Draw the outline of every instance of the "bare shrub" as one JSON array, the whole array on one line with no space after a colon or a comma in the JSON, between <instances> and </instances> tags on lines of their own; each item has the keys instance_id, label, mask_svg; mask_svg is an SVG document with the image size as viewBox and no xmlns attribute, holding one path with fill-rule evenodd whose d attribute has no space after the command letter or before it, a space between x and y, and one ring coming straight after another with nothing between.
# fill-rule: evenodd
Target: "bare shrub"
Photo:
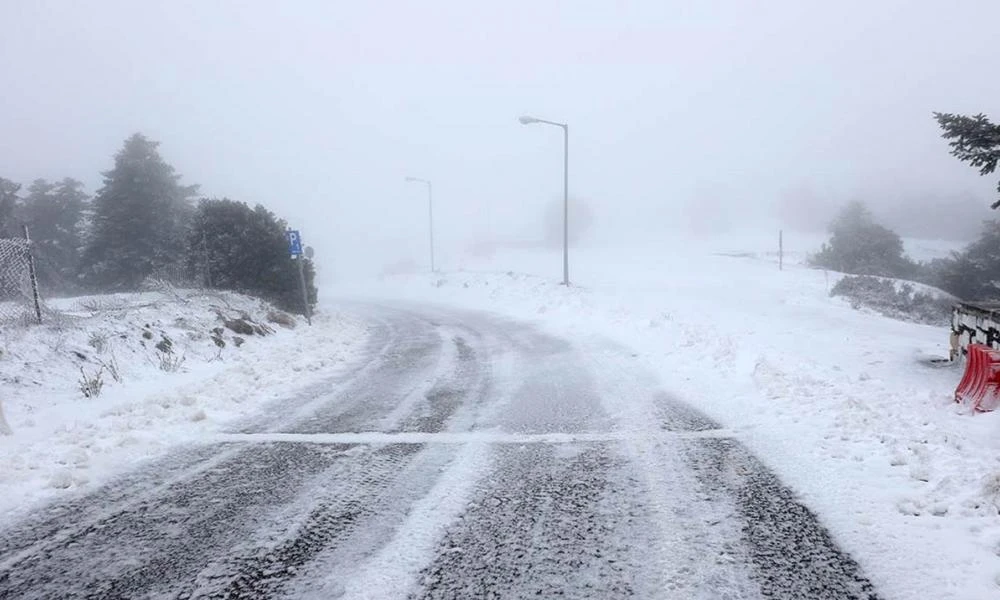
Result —
<instances>
[{"instance_id":1,"label":"bare shrub","mask_svg":"<svg viewBox=\"0 0 1000 600\"><path fill-rule=\"evenodd\" d=\"M158 365L160 369L165 372L175 372L179 371L183 364L185 359L184 355L178 355L171 353L162 353L158 352L156 355L159 361Z\"/></svg>"},{"instance_id":2,"label":"bare shrub","mask_svg":"<svg viewBox=\"0 0 1000 600\"><path fill-rule=\"evenodd\" d=\"M104 360L98 359L101 366L108 371L114 381L121 384L123 381L120 368L116 356L112 350L109 360Z\"/></svg>"},{"instance_id":3,"label":"bare shrub","mask_svg":"<svg viewBox=\"0 0 1000 600\"><path fill-rule=\"evenodd\" d=\"M101 332L93 332L88 339L88 345L94 349L96 353L101 354L107 349L108 343L108 334Z\"/></svg>"},{"instance_id":4,"label":"bare shrub","mask_svg":"<svg viewBox=\"0 0 1000 600\"><path fill-rule=\"evenodd\" d=\"M103 366L97 371L89 376L82 367L80 368L81 374L81 378L78 383L79 389L85 398L95 398L99 396L103 388L104 383L102 376L104 368Z\"/></svg>"},{"instance_id":5,"label":"bare shrub","mask_svg":"<svg viewBox=\"0 0 1000 600\"><path fill-rule=\"evenodd\" d=\"M173 343L171 339L164 334L161 334L161 339L155 346L156 349L163 353L169 354L173 352Z\"/></svg>"}]
</instances>

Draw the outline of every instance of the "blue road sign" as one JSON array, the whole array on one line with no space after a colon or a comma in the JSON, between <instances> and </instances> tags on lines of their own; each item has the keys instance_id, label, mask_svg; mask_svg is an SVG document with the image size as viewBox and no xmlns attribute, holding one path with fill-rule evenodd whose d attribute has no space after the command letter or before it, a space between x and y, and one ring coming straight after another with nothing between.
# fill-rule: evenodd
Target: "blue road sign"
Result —
<instances>
[{"instance_id":1,"label":"blue road sign","mask_svg":"<svg viewBox=\"0 0 1000 600\"><path fill-rule=\"evenodd\" d=\"M288 230L286 234L288 241L289 253L293 256L299 256L303 254L300 232L296 230Z\"/></svg>"}]
</instances>

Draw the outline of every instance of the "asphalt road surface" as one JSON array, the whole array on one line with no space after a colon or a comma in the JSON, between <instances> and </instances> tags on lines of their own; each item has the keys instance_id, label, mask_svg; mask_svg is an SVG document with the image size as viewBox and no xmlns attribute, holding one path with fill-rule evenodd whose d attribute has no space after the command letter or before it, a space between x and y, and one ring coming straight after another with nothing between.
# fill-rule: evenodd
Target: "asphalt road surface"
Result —
<instances>
[{"instance_id":1,"label":"asphalt road surface","mask_svg":"<svg viewBox=\"0 0 1000 600\"><path fill-rule=\"evenodd\" d=\"M0 531L0 598L627 598L708 598L869 599L879 597L854 560L843 552L806 506L724 429L661 391L628 351L603 340L560 340L530 326L486 315L425 307L381 307L351 306L372 324L369 348L358 369L276 403L254 420L149 464L84 497L46 508Z\"/></svg>"}]
</instances>

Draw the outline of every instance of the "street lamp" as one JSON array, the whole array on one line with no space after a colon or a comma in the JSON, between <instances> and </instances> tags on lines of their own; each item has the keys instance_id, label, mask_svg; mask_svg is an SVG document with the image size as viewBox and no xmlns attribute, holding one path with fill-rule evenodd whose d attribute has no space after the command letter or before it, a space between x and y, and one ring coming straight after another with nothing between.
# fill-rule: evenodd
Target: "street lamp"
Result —
<instances>
[{"instance_id":1,"label":"street lamp","mask_svg":"<svg viewBox=\"0 0 1000 600\"><path fill-rule=\"evenodd\" d=\"M407 177L404 179L408 182L417 182L427 184L428 200L429 230L430 264L431 272L435 272L434 249L433 209L432 196L432 185L429 180L413 177Z\"/></svg>"},{"instance_id":2,"label":"street lamp","mask_svg":"<svg viewBox=\"0 0 1000 600\"><path fill-rule=\"evenodd\" d=\"M518 118L522 125L526 125L538 123L551 125L561 127L564 133L564 220L563 227L564 231L563 258L563 285L569 286L568 236L568 124L550 121L530 116L522 116Z\"/></svg>"}]
</instances>

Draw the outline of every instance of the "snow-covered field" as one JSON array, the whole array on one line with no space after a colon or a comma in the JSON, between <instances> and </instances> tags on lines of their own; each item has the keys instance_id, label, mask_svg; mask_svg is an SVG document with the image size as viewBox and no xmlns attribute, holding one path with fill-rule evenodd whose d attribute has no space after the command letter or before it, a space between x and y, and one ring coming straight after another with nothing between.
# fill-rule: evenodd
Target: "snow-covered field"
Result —
<instances>
[{"instance_id":1,"label":"snow-covered field","mask_svg":"<svg viewBox=\"0 0 1000 600\"><path fill-rule=\"evenodd\" d=\"M90 490L113 475L174 446L218 431L237 419L258 413L264 404L294 396L297 391L319 379L334 376L355 358L365 339L365 326L333 310L319 312L310 328L299 318L292 328L268 321L270 307L256 300L231 293L205 294L184 290L52 300L49 304L58 313L41 326L5 329L0 337L0 401L12 433L0 436L0 521L9 521L38 503ZM272 332L265 335L234 332L224 324L242 316ZM86 398L79 387L83 377L92 379L98 372L103 383L99 396Z\"/></svg>"},{"instance_id":2,"label":"snow-covered field","mask_svg":"<svg viewBox=\"0 0 1000 600\"><path fill-rule=\"evenodd\" d=\"M662 386L731 428L815 510L845 548L856 556L886 598L990 598L1000 596L1000 414L973 415L951 400L961 369L929 360L948 356L948 328L912 324L853 309L844 300L827 295L839 275L806 268L801 261L823 238L786 236L786 270L777 270L776 240L747 238L674 239L650 246L583 248L571 251L573 287L560 287L561 257L557 252L514 250L458 261L446 273L385 276L380 282L343 286L346 294L436 302L503 313L536 322L549 331L573 339L601 334L623 343L662 380ZM920 248L922 260L947 254L954 244L907 240L907 248Z\"/></svg>"}]
</instances>

